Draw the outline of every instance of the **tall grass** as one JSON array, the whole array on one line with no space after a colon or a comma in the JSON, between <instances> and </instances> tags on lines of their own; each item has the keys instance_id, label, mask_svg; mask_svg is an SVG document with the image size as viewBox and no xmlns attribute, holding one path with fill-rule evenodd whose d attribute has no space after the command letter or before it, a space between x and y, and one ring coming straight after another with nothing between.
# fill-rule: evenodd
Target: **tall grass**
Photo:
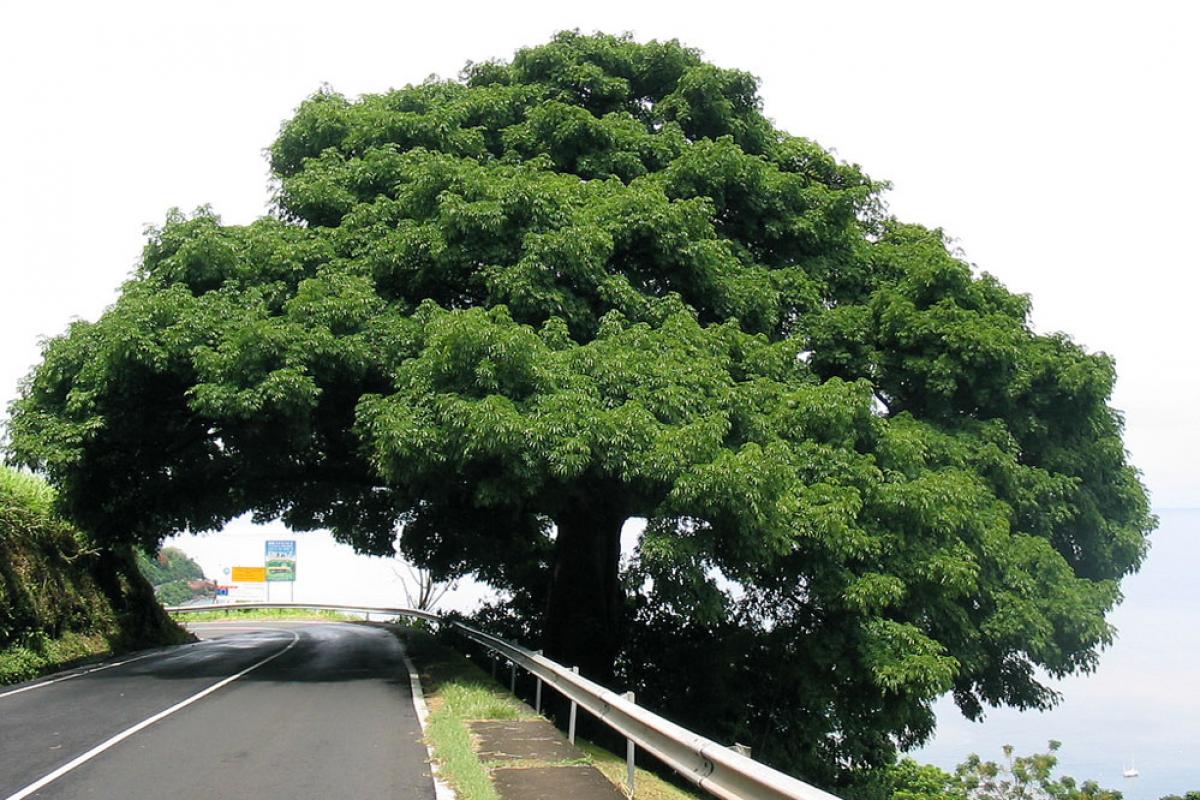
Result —
<instances>
[{"instance_id":1,"label":"tall grass","mask_svg":"<svg viewBox=\"0 0 1200 800\"><path fill-rule=\"evenodd\" d=\"M0 505L20 506L41 516L49 516L53 514L53 506L56 492L42 479L30 473L0 465Z\"/></svg>"}]
</instances>

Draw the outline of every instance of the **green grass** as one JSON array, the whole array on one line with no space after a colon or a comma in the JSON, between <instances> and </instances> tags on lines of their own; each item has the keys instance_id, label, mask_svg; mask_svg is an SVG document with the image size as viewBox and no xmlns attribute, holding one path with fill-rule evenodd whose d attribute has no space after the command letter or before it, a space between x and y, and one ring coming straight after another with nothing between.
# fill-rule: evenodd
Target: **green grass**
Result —
<instances>
[{"instance_id":1,"label":"green grass","mask_svg":"<svg viewBox=\"0 0 1200 800\"><path fill-rule=\"evenodd\" d=\"M446 707L453 709L455 715L464 720L509 720L523 718L529 716L522 713L508 697L498 692L493 681L485 678L483 682L457 682L442 687L441 697Z\"/></svg>"},{"instance_id":2,"label":"green grass","mask_svg":"<svg viewBox=\"0 0 1200 800\"><path fill-rule=\"evenodd\" d=\"M227 609L171 614L178 622L207 621L217 621L231 619L262 620L286 620L361 621L362 617L340 612L324 610L288 609L244 609L231 608Z\"/></svg>"},{"instance_id":3,"label":"green grass","mask_svg":"<svg viewBox=\"0 0 1200 800\"><path fill-rule=\"evenodd\" d=\"M513 697L481 669L456 651L436 641L429 634L413 631L405 636L407 650L417 666L430 713L426 735L439 769L439 776L454 788L460 800L499 800L485 766L474 751L467 722L477 720L508 720L534 717L533 711Z\"/></svg>"},{"instance_id":4,"label":"green grass","mask_svg":"<svg viewBox=\"0 0 1200 800\"><path fill-rule=\"evenodd\" d=\"M88 657L110 654L110 643L107 637L97 633L85 634L68 632L58 639L52 639L42 635L32 635L21 643L0 651L0 685L29 680L66 667Z\"/></svg>"},{"instance_id":5,"label":"green grass","mask_svg":"<svg viewBox=\"0 0 1200 800\"><path fill-rule=\"evenodd\" d=\"M667 781L652 772L637 767L635 774L635 791L633 800L699 800L707 796L691 792ZM624 791L627 778L627 764L624 756L619 756L597 745L581 739L577 739L577 744L588 757L590 761L606 778Z\"/></svg>"},{"instance_id":6,"label":"green grass","mask_svg":"<svg viewBox=\"0 0 1200 800\"><path fill-rule=\"evenodd\" d=\"M461 717L444 708L430 715L427 736L439 768L439 776L452 786L461 800L498 800L498 796L483 765L473 749L469 731Z\"/></svg>"},{"instance_id":7,"label":"green grass","mask_svg":"<svg viewBox=\"0 0 1200 800\"><path fill-rule=\"evenodd\" d=\"M51 516L55 495L54 490L42 479L29 473L6 467L0 466L0 501L21 506L41 516Z\"/></svg>"}]
</instances>

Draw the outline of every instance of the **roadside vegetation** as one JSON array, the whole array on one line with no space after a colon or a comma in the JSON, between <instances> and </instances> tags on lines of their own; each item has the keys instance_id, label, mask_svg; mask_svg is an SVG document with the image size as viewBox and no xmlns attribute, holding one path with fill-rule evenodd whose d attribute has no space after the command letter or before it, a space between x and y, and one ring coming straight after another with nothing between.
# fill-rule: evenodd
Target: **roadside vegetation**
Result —
<instances>
[{"instance_id":1,"label":"roadside vegetation","mask_svg":"<svg viewBox=\"0 0 1200 800\"><path fill-rule=\"evenodd\" d=\"M1045 751L1026 755L1017 754L1013 747L1005 745L1000 760L986 760L975 754L969 756L950 773L932 765L921 764L910 758L902 759L886 772L886 788L881 794L894 800L1122 800L1122 791L1103 787L1093 780L1078 781L1073 777L1057 774L1059 742L1051 739Z\"/></svg>"},{"instance_id":2,"label":"roadside vegetation","mask_svg":"<svg viewBox=\"0 0 1200 800\"><path fill-rule=\"evenodd\" d=\"M141 577L128 550L102 552L81 532L54 513L54 492L44 481L26 473L0 466L0 685L31 679L89 657L138 648L185 641L189 635L166 617L154 602L151 588Z\"/></svg>"},{"instance_id":3,"label":"roadside vegetation","mask_svg":"<svg viewBox=\"0 0 1200 800\"><path fill-rule=\"evenodd\" d=\"M460 800L499 800L485 766L474 751L467 723L474 720L501 720L533 717L532 712L462 654L436 641L427 632L405 632L406 648L417 667L429 712L427 738L439 770L439 776L454 788Z\"/></svg>"},{"instance_id":4,"label":"roadside vegetation","mask_svg":"<svg viewBox=\"0 0 1200 800\"><path fill-rule=\"evenodd\" d=\"M1012 746L1003 746L1000 758L993 760L971 754L951 772L907 758L902 759L886 772L886 789L881 795L892 800L1123 800L1123 791L1101 786L1096 780L1078 780L1070 776L1058 774L1058 753L1062 745L1060 741L1050 740L1045 750L1026 755L1018 754ZM1169 794L1159 800L1200 800L1200 791L1189 791L1182 795Z\"/></svg>"},{"instance_id":5,"label":"roadside vegetation","mask_svg":"<svg viewBox=\"0 0 1200 800\"><path fill-rule=\"evenodd\" d=\"M193 559L180 549L172 547L164 547L156 554L150 554L142 550L137 551L138 569L151 585L159 601L165 606L180 605L197 600L212 600L216 595L217 583L205 578L202 568Z\"/></svg>"},{"instance_id":6,"label":"roadside vegetation","mask_svg":"<svg viewBox=\"0 0 1200 800\"><path fill-rule=\"evenodd\" d=\"M322 610L290 609L241 609L233 607L204 611L190 612L176 616L182 622L218 621L230 619L261 620L305 620L359 622L362 617L341 612Z\"/></svg>"},{"instance_id":7,"label":"roadside vegetation","mask_svg":"<svg viewBox=\"0 0 1200 800\"><path fill-rule=\"evenodd\" d=\"M460 800L499 800L488 774L489 762L481 761L473 746L468 723L480 720L536 719L535 713L470 659L424 632L405 632L406 648L417 667L430 714L427 735L441 778L454 788ZM692 800L698 796L670 784L649 771L638 769L634 800ZM585 756L578 763L592 764L614 784L624 787L625 759L591 743L576 739Z\"/></svg>"},{"instance_id":8,"label":"roadside vegetation","mask_svg":"<svg viewBox=\"0 0 1200 800\"><path fill-rule=\"evenodd\" d=\"M499 800L487 771L499 763L482 761L475 751L468 723L479 720L536 719L535 713L476 662L422 630L403 633L408 652L418 668L430 715L427 734L441 778L453 787L461 800ZM1122 791L1057 773L1060 742L1051 740L1044 751L1023 755L1006 746L1000 758L991 761L972 753L951 772L907 757L873 773L873 778L863 781L854 792L841 794L853 800L1123 800ZM638 767L634 800L692 800L702 796L663 779L658 774ZM585 756L579 762L593 765L613 784L624 790L626 775L625 757L581 738L576 743ZM1184 795L1170 795L1160 800L1200 800L1200 792L1189 792Z\"/></svg>"},{"instance_id":9,"label":"roadside vegetation","mask_svg":"<svg viewBox=\"0 0 1200 800\"><path fill-rule=\"evenodd\" d=\"M634 800L688 800L708 796L693 793L679 787L663 779L654 773L639 767L636 771ZM587 741L577 739L578 744L593 765L610 781L619 787L625 787L627 765L623 756L615 754L604 748Z\"/></svg>"}]
</instances>

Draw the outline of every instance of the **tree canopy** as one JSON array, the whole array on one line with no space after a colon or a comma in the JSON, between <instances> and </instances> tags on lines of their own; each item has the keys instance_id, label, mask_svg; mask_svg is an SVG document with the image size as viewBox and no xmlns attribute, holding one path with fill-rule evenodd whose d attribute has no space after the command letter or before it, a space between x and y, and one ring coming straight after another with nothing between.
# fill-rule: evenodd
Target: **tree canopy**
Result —
<instances>
[{"instance_id":1,"label":"tree canopy","mask_svg":"<svg viewBox=\"0 0 1200 800\"><path fill-rule=\"evenodd\" d=\"M1070 776L1056 775L1060 742L1051 739L1046 750L1028 755L1017 755L1012 745L1004 745L1002 761L983 760L975 753L957 766L953 775L931 765L922 765L910 758L905 758L881 774L885 794L893 800L1123 800L1122 791L1102 787L1094 780L1078 781Z\"/></svg>"},{"instance_id":2,"label":"tree canopy","mask_svg":"<svg viewBox=\"0 0 1200 800\"><path fill-rule=\"evenodd\" d=\"M102 541L154 547L172 531L215 529L245 511L301 529L327 528L365 553L389 553L399 525L403 554L441 579L471 574L512 595L512 607L552 655L633 687L652 705L715 736L750 742L761 757L825 784L930 735L933 699L949 690L970 716L992 703L1042 708L1055 699L1035 670L1057 675L1091 667L1112 632L1104 616L1119 599L1119 579L1139 566L1153 522L1137 473L1126 461L1120 415L1108 405L1115 377L1112 359L1030 326L1030 302L955 255L941 232L888 217L880 184L811 141L777 130L764 114L753 76L710 64L682 44L566 32L505 62L470 63L460 77L352 99L324 89L301 104L270 150L277 211L246 226L224 225L212 211L172 215L150 235L140 266L107 313L50 341L11 411L10 456L49 475L65 511ZM633 560L621 561L620 528L631 517L647 521Z\"/></svg>"}]
</instances>

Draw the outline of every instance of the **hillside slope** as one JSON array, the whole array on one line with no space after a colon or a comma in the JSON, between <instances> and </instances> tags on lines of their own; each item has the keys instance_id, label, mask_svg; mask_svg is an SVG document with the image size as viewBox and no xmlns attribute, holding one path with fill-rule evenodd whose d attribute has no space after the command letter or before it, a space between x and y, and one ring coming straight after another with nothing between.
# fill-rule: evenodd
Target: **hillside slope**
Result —
<instances>
[{"instance_id":1,"label":"hillside slope","mask_svg":"<svg viewBox=\"0 0 1200 800\"><path fill-rule=\"evenodd\" d=\"M148 583L138 572L132 553L100 551L90 546L85 536L53 512L53 491L37 478L0 466L0 684L28 679L86 656L185 641L189 636L162 612Z\"/></svg>"}]
</instances>

